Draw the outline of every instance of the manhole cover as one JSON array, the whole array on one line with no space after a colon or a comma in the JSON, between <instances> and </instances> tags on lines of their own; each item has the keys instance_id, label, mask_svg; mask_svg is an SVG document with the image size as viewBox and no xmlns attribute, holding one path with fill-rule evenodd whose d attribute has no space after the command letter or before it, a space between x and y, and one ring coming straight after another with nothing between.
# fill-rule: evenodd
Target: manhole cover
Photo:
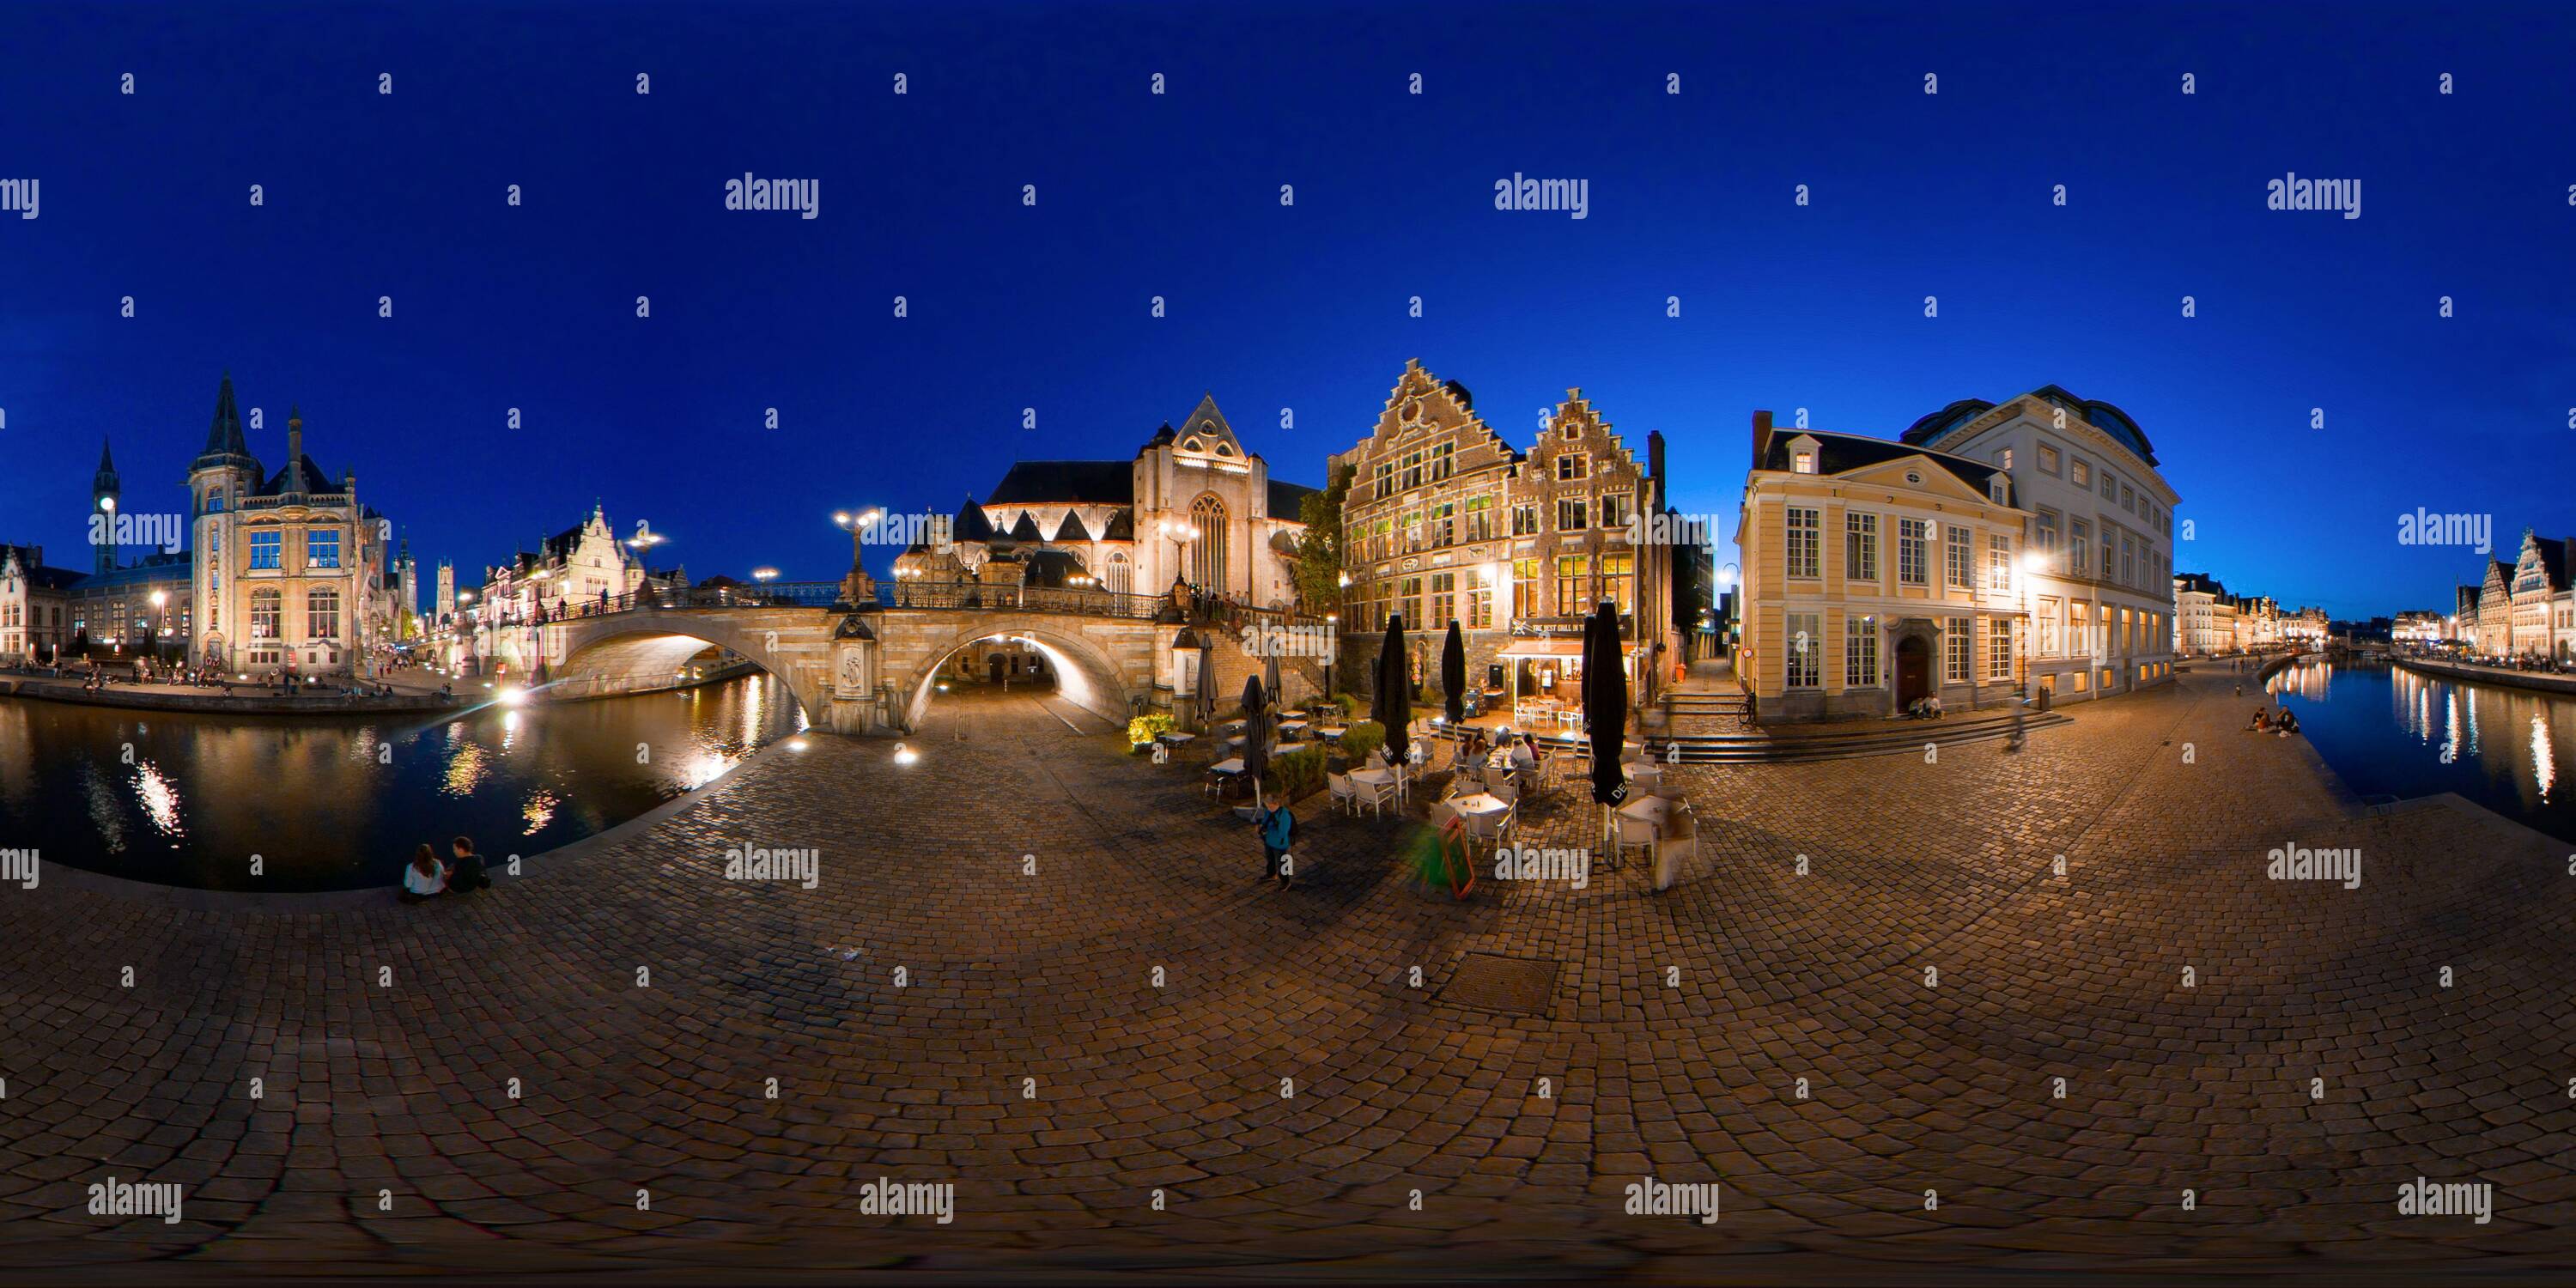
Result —
<instances>
[{"instance_id":1,"label":"manhole cover","mask_svg":"<svg viewBox=\"0 0 2576 1288\"><path fill-rule=\"evenodd\" d=\"M1551 960L1533 960L1481 953L1466 953L1438 998L1443 1003L1484 1011L1546 1018L1551 1011L1561 963Z\"/></svg>"}]
</instances>

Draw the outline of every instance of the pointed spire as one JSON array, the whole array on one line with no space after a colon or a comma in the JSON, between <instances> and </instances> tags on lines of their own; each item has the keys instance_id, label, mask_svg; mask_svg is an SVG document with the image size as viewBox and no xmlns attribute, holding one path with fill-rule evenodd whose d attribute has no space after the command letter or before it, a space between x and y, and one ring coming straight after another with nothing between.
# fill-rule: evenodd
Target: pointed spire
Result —
<instances>
[{"instance_id":1,"label":"pointed spire","mask_svg":"<svg viewBox=\"0 0 2576 1288\"><path fill-rule=\"evenodd\" d=\"M102 456L98 471L101 475L112 475L116 472L112 457L109 440L103 435L102 442Z\"/></svg>"}]
</instances>

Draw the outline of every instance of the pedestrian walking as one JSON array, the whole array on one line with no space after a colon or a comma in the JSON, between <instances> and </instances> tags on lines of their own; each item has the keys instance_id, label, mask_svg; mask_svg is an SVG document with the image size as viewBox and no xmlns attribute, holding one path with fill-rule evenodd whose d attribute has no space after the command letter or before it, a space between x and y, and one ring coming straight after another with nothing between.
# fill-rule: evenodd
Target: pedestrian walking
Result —
<instances>
[{"instance_id":1,"label":"pedestrian walking","mask_svg":"<svg viewBox=\"0 0 2576 1288\"><path fill-rule=\"evenodd\" d=\"M1264 852L1264 874L1276 881L1280 889L1293 888L1293 859L1289 856L1295 833L1295 820L1285 801L1262 811L1256 818Z\"/></svg>"}]
</instances>

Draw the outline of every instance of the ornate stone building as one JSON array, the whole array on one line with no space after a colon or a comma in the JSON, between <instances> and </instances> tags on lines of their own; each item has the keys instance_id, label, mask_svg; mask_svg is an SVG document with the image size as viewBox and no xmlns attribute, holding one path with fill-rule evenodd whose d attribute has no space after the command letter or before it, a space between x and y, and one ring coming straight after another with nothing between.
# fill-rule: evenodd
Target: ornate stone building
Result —
<instances>
[{"instance_id":1,"label":"ornate stone building","mask_svg":"<svg viewBox=\"0 0 2576 1288\"><path fill-rule=\"evenodd\" d=\"M359 500L354 473L331 477L305 452L301 412L289 410L286 463L270 474L250 451L229 375L223 379L205 448L188 470L192 520L194 617L191 657L204 664L250 676L367 674L380 661L399 617L391 523Z\"/></svg>"},{"instance_id":2,"label":"ornate stone building","mask_svg":"<svg viewBox=\"0 0 2576 1288\"><path fill-rule=\"evenodd\" d=\"M1515 448L1478 416L1466 386L1439 378L1412 359L1397 379L1369 436L1331 459L1329 469L1354 471L1343 509L1344 656L1373 656L1388 617L1402 616L1419 683L1437 685L1439 652L1449 621L1457 620L1465 638L1470 685L1520 707L1573 706L1579 689L1581 620L1601 601L1613 602L1621 616L1633 704L1653 702L1690 622L1677 624L1675 565L1694 560L1701 540L1666 520L1661 434L1650 434L1642 462L1578 389L1569 389L1527 451Z\"/></svg>"},{"instance_id":3,"label":"ornate stone building","mask_svg":"<svg viewBox=\"0 0 2576 1288\"><path fill-rule=\"evenodd\" d=\"M1313 488L1272 479L1265 459L1247 450L1209 395L1176 428L1165 422L1130 460L1052 460L1015 462L980 505L970 497L941 538L918 541L895 561L898 580L937 582L1002 578L1016 584L1095 587L1109 592L1160 595L1179 581L1197 594L1231 597L1258 608L1289 607L1295 602L1294 561L1303 526L1299 508Z\"/></svg>"}]
</instances>

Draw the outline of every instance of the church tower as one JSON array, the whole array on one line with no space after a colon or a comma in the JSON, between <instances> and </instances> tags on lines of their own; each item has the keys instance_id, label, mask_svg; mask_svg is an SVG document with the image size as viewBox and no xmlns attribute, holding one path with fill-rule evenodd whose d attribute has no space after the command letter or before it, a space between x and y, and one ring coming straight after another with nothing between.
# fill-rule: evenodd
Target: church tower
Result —
<instances>
[{"instance_id":1,"label":"church tower","mask_svg":"<svg viewBox=\"0 0 2576 1288\"><path fill-rule=\"evenodd\" d=\"M103 531L93 543L95 571L102 574L115 570L118 565L118 543L115 528L116 516L121 497L121 485L107 441L103 437L101 462L93 480L93 513L104 517Z\"/></svg>"},{"instance_id":2,"label":"church tower","mask_svg":"<svg viewBox=\"0 0 2576 1288\"><path fill-rule=\"evenodd\" d=\"M263 475L259 461L249 453L232 381L224 374L204 451L191 464L188 479L192 505L193 655L200 663L225 666L228 640L241 630L234 569L241 557L234 527L240 502L258 490Z\"/></svg>"}]
</instances>

